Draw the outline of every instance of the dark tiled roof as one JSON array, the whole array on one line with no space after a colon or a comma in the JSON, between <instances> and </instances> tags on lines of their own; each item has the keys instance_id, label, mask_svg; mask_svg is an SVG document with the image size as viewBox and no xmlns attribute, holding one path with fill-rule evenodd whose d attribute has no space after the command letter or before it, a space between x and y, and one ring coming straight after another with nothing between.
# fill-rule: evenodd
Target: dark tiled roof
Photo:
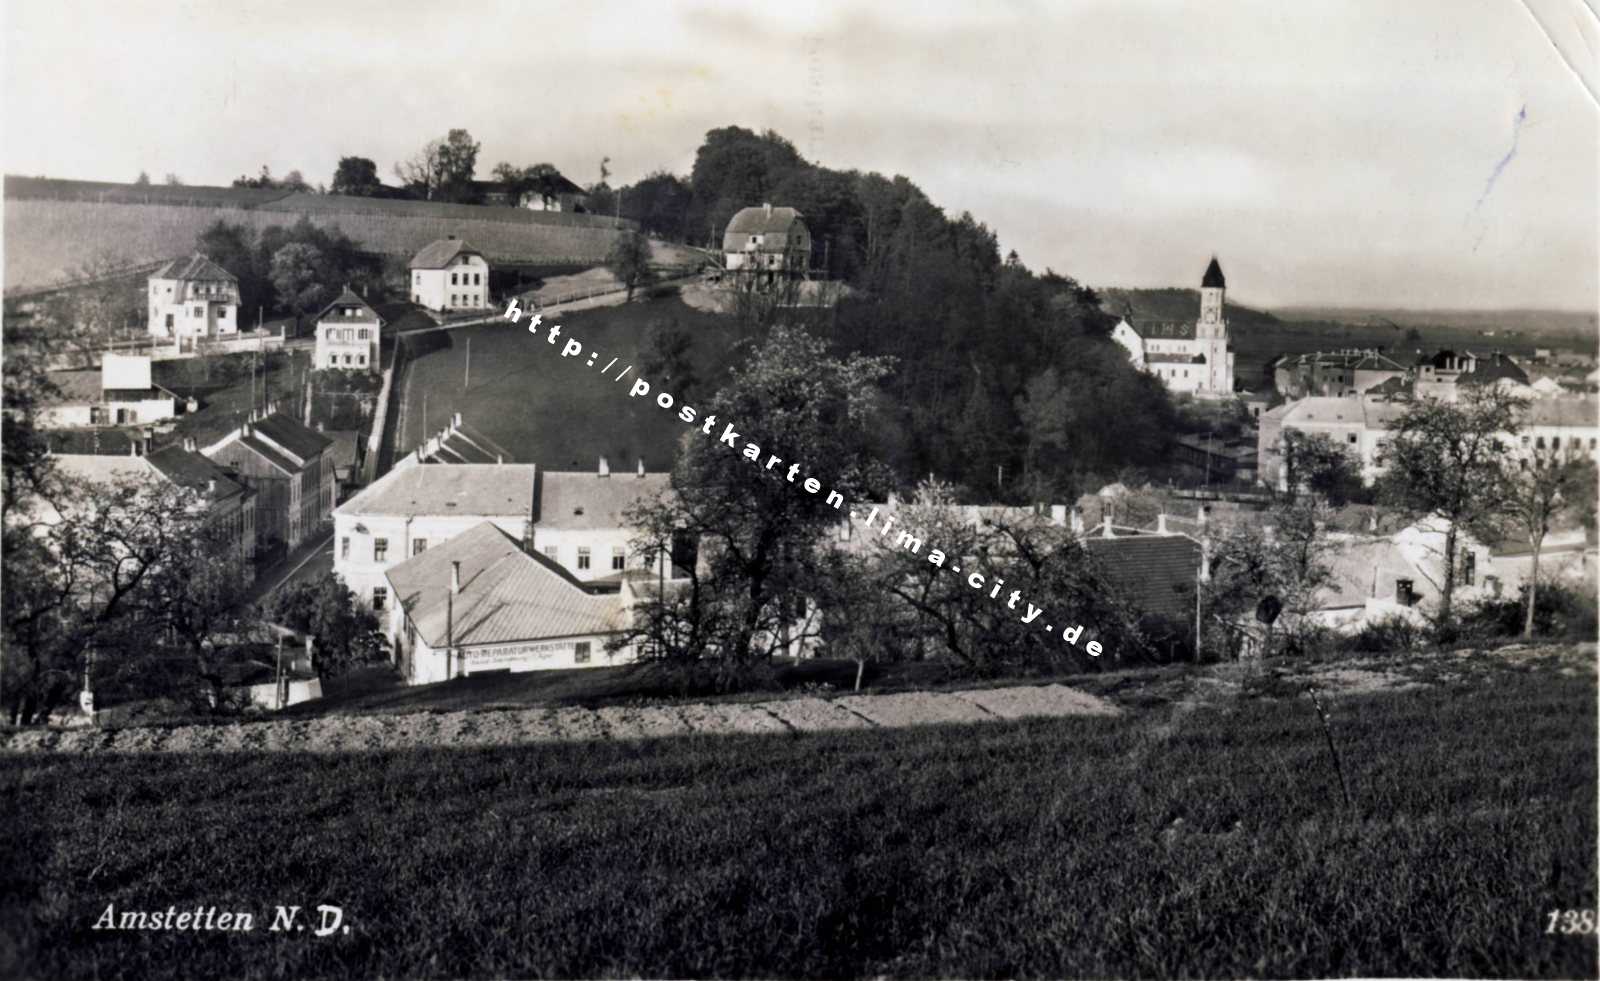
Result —
<instances>
[{"instance_id":1,"label":"dark tiled roof","mask_svg":"<svg viewBox=\"0 0 1600 981\"><path fill-rule=\"evenodd\" d=\"M322 434L281 413L277 413L257 421L254 425L255 431L284 450L303 461L309 461L317 456L333 442Z\"/></svg>"},{"instance_id":2,"label":"dark tiled roof","mask_svg":"<svg viewBox=\"0 0 1600 981\"><path fill-rule=\"evenodd\" d=\"M187 451L175 444L153 452L147 456L148 462L175 484L201 492L207 491L210 481L216 480L216 499L224 499L244 492L244 487L225 469L197 452Z\"/></svg>"},{"instance_id":3,"label":"dark tiled roof","mask_svg":"<svg viewBox=\"0 0 1600 981\"><path fill-rule=\"evenodd\" d=\"M1202 288L1225 288L1226 281L1217 258L1213 256L1203 276L1202 283Z\"/></svg>"},{"instance_id":4,"label":"dark tiled roof","mask_svg":"<svg viewBox=\"0 0 1600 981\"><path fill-rule=\"evenodd\" d=\"M65 370L47 372L48 379L60 390L60 399L45 404L49 405L97 403L101 401L101 371L93 369Z\"/></svg>"},{"instance_id":5,"label":"dark tiled roof","mask_svg":"<svg viewBox=\"0 0 1600 981\"><path fill-rule=\"evenodd\" d=\"M1200 545L1192 539L1179 535L1140 535L1131 537L1090 537L1083 542L1109 585L1140 614L1157 614L1175 618L1193 617L1195 589L1200 563Z\"/></svg>"},{"instance_id":6,"label":"dark tiled roof","mask_svg":"<svg viewBox=\"0 0 1600 981\"><path fill-rule=\"evenodd\" d=\"M483 257L483 253L461 239L446 238L434 241L417 253L408 264L410 269L444 269L459 255L465 253Z\"/></svg>"},{"instance_id":7,"label":"dark tiled roof","mask_svg":"<svg viewBox=\"0 0 1600 981\"><path fill-rule=\"evenodd\" d=\"M1529 384L1528 374L1511 359L1502 355L1493 355L1487 358L1478 359L1473 370L1459 376L1457 380L1458 384L1488 384L1499 380L1506 379L1522 384Z\"/></svg>"},{"instance_id":8,"label":"dark tiled roof","mask_svg":"<svg viewBox=\"0 0 1600 981\"><path fill-rule=\"evenodd\" d=\"M297 473L302 469L301 465L285 456L277 450L252 436L242 436L236 441L239 445L248 449L270 465L287 475L291 476Z\"/></svg>"},{"instance_id":9,"label":"dark tiled roof","mask_svg":"<svg viewBox=\"0 0 1600 981\"><path fill-rule=\"evenodd\" d=\"M321 322L334 308L341 308L341 313L335 318L338 323L381 323L381 319L375 310L361 297L346 286L341 294L318 314L314 321ZM358 312L354 315L347 315L342 312L342 308L355 307Z\"/></svg>"},{"instance_id":10,"label":"dark tiled roof","mask_svg":"<svg viewBox=\"0 0 1600 981\"><path fill-rule=\"evenodd\" d=\"M237 282L237 276L222 268L203 254L197 253L190 256L172 260L155 272L151 278L185 280L222 280Z\"/></svg>"},{"instance_id":11,"label":"dark tiled roof","mask_svg":"<svg viewBox=\"0 0 1600 981\"><path fill-rule=\"evenodd\" d=\"M448 632L456 645L468 646L612 632L621 626L621 609L618 594L596 595L585 590L571 574L542 555L527 553L498 527L486 521L436 547L430 548L386 572L396 597L424 640L432 647L443 646ZM453 630L448 622L452 562L460 562L460 592L453 597Z\"/></svg>"},{"instance_id":12,"label":"dark tiled roof","mask_svg":"<svg viewBox=\"0 0 1600 981\"><path fill-rule=\"evenodd\" d=\"M1150 321L1136 322L1129 319L1128 324L1140 337L1148 339L1180 339L1191 340L1196 338L1196 324L1192 322Z\"/></svg>"}]
</instances>

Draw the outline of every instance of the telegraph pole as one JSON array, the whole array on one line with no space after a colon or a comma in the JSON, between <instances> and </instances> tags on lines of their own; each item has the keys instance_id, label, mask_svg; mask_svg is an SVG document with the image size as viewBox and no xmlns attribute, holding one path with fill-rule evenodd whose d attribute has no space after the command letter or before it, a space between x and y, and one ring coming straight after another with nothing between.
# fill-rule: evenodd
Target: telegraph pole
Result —
<instances>
[{"instance_id":1,"label":"telegraph pole","mask_svg":"<svg viewBox=\"0 0 1600 981\"><path fill-rule=\"evenodd\" d=\"M466 355L465 366L464 389L470 388L470 376L471 350L470 346L471 340L469 335L466 340Z\"/></svg>"}]
</instances>

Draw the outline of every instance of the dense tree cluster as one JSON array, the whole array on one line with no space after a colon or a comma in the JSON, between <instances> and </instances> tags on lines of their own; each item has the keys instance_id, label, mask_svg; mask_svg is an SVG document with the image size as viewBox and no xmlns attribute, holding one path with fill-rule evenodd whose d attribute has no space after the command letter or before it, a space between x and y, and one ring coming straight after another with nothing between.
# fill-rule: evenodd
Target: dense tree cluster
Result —
<instances>
[{"instance_id":1,"label":"dense tree cluster","mask_svg":"<svg viewBox=\"0 0 1600 981\"><path fill-rule=\"evenodd\" d=\"M383 269L380 261L359 251L355 242L336 228L323 229L303 217L290 226L270 226L257 233L247 226L229 224L219 219L198 236L196 249L239 278L241 320L247 323L250 312L301 314L312 313L331 300L344 287L382 291Z\"/></svg>"}]
</instances>

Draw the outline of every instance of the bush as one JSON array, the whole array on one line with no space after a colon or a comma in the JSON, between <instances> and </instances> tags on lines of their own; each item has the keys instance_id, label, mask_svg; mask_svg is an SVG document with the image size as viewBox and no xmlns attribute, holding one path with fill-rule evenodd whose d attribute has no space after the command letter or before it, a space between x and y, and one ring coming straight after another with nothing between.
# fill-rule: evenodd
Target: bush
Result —
<instances>
[{"instance_id":1,"label":"bush","mask_svg":"<svg viewBox=\"0 0 1600 981\"><path fill-rule=\"evenodd\" d=\"M1592 640L1600 628L1596 599L1593 594L1562 583L1540 583L1535 602L1534 631L1538 636ZM1462 618L1462 634L1473 638L1513 637L1521 635L1525 624L1527 603L1527 588L1523 585L1515 598L1507 597L1482 601L1467 611Z\"/></svg>"},{"instance_id":2,"label":"bush","mask_svg":"<svg viewBox=\"0 0 1600 981\"><path fill-rule=\"evenodd\" d=\"M1349 652L1370 653L1408 653L1423 648L1427 639L1426 629L1409 619L1397 614L1392 614L1381 619L1364 624L1359 631L1343 639L1342 649Z\"/></svg>"}]
</instances>

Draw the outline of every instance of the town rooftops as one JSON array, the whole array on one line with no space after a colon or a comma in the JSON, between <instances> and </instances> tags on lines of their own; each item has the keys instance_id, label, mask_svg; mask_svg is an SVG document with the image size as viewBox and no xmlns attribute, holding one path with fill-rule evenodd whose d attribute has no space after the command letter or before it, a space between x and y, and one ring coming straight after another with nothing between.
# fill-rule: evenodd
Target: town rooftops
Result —
<instances>
[{"instance_id":1,"label":"town rooftops","mask_svg":"<svg viewBox=\"0 0 1600 981\"><path fill-rule=\"evenodd\" d=\"M408 265L409 269L443 269L451 265L458 256L463 254L474 255L483 258L483 253L462 240L451 237L434 241L426 246L413 257Z\"/></svg>"},{"instance_id":2,"label":"town rooftops","mask_svg":"<svg viewBox=\"0 0 1600 981\"><path fill-rule=\"evenodd\" d=\"M1529 378L1526 372L1509 357L1499 352L1495 352L1489 356L1476 358L1472 371L1461 374L1457 380L1458 384L1488 384L1501 380L1508 380L1525 385L1529 383Z\"/></svg>"},{"instance_id":3,"label":"town rooftops","mask_svg":"<svg viewBox=\"0 0 1600 981\"><path fill-rule=\"evenodd\" d=\"M1203 275L1202 282L1202 288L1225 288L1226 281L1217 258L1213 256Z\"/></svg>"},{"instance_id":4,"label":"town rooftops","mask_svg":"<svg viewBox=\"0 0 1600 981\"><path fill-rule=\"evenodd\" d=\"M67 405L93 405L105 402L127 402L176 397L173 393L159 386L149 385L139 388L114 388L105 386L106 378L102 372L91 369L48 371L47 376L60 392L60 398L43 403L44 407Z\"/></svg>"},{"instance_id":5,"label":"town rooftops","mask_svg":"<svg viewBox=\"0 0 1600 981\"><path fill-rule=\"evenodd\" d=\"M329 318L330 311L338 311L332 319L340 323L358 323L381 324L381 318L373 308L346 285L341 294L318 314L315 320L319 322Z\"/></svg>"},{"instance_id":6,"label":"town rooftops","mask_svg":"<svg viewBox=\"0 0 1600 981\"><path fill-rule=\"evenodd\" d=\"M395 596L420 636L431 647L484 645L613 632L621 627L622 611L618 594L591 594L556 563L540 555L527 553L508 535L488 521L392 567L386 574ZM459 561L459 591L452 596L452 566ZM426 470L458 470L463 468L411 468Z\"/></svg>"},{"instance_id":7,"label":"town rooftops","mask_svg":"<svg viewBox=\"0 0 1600 981\"><path fill-rule=\"evenodd\" d=\"M156 279L195 280L207 281L212 280L238 281L237 277L220 266L200 252L189 256L171 260L150 276Z\"/></svg>"},{"instance_id":8,"label":"town rooftops","mask_svg":"<svg viewBox=\"0 0 1600 981\"><path fill-rule=\"evenodd\" d=\"M539 477L539 505L536 522L541 529L570 530L632 527L623 514L636 502L670 490L670 475L663 473L639 474L624 472L602 476L599 472L562 472L544 471Z\"/></svg>"},{"instance_id":9,"label":"town rooftops","mask_svg":"<svg viewBox=\"0 0 1600 981\"><path fill-rule=\"evenodd\" d=\"M143 456L128 454L58 454L51 457L56 472L72 481L104 486L122 481L158 477L216 500L246 493L246 489L223 468L196 452L172 445ZM211 481L215 481L215 491L213 495Z\"/></svg>"},{"instance_id":10,"label":"town rooftops","mask_svg":"<svg viewBox=\"0 0 1600 981\"><path fill-rule=\"evenodd\" d=\"M246 488L225 469L201 454L176 445L170 445L159 450L152 451L144 459L174 484L205 494L218 500L246 493Z\"/></svg>"},{"instance_id":11,"label":"town rooftops","mask_svg":"<svg viewBox=\"0 0 1600 981\"><path fill-rule=\"evenodd\" d=\"M395 468L334 510L335 515L379 515L410 516L433 515L527 516L533 507L537 468L532 464L468 464L446 465L415 464Z\"/></svg>"},{"instance_id":12,"label":"town rooftops","mask_svg":"<svg viewBox=\"0 0 1600 981\"><path fill-rule=\"evenodd\" d=\"M1140 614L1156 614L1174 618L1192 618L1195 606L1195 589L1201 562L1201 548L1198 542L1183 535L1140 534L1111 537L1088 537L1082 542L1110 586Z\"/></svg>"},{"instance_id":13,"label":"town rooftops","mask_svg":"<svg viewBox=\"0 0 1600 981\"><path fill-rule=\"evenodd\" d=\"M803 219L801 213L793 207L774 207L770 205L743 208L732 217L725 232L729 235L741 235L775 233L787 233L795 224Z\"/></svg>"},{"instance_id":14,"label":"town rooftops","mask_svg":"<svg viewBox=\"0 0 1600 981\"><path fill-rule=\"evenodd\" d=\"M1371 428L1385 428L1404 411L1404 407L1389 402L1359 397L1312 396L1288 403L1282 418L1284 423L1344 425L1359 425Z\"/></svg>"}]
</instances>

